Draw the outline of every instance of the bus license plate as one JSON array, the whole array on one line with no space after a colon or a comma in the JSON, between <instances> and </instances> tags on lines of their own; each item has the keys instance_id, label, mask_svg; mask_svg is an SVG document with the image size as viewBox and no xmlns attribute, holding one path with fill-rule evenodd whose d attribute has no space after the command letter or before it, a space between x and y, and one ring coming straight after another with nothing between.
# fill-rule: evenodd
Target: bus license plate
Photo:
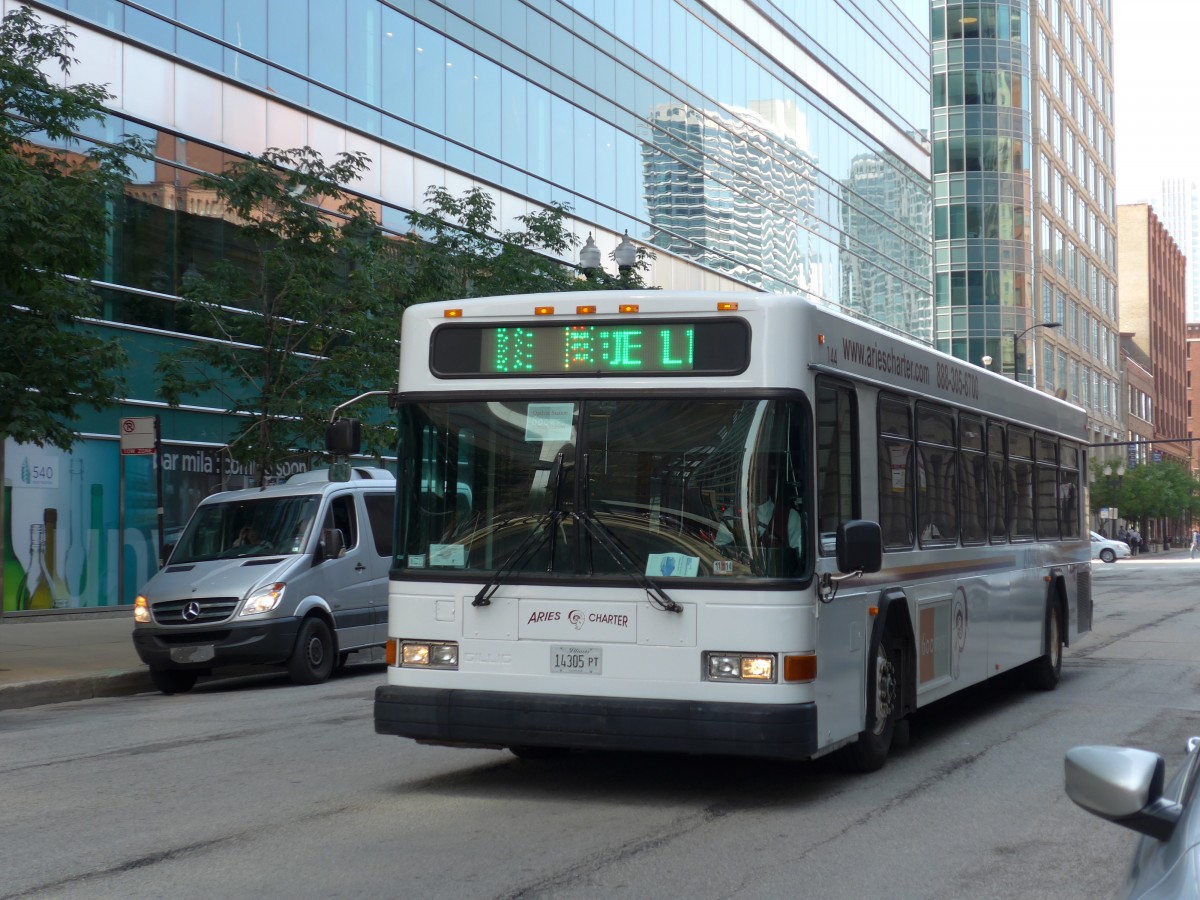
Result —
<instances>
[{"instance_id":1,"label":"bus license plate","mask_svg":"<svg viewBox=\"0 0 1200 900\"><path fill-rule=\"evenodd\" d=\"M602 673L602 655L600 647L590 647L567 645L552 645L551 650L551 671L555 673L586 674L594 674L598 675Z\"/></svg>"}]
</instances>

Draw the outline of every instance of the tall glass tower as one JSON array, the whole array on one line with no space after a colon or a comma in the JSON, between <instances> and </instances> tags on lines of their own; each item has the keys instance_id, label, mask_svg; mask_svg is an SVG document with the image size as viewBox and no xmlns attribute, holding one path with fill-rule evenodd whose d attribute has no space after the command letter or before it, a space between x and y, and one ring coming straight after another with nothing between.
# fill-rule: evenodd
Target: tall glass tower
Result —
<instances>
[{"instance_id":1,"label":"tall glass tower","mask_svg":"<svg viewBox=\"0 0 1200 900\"><path fill-rule=\"evenodd\" d=\"M933 0L931 12L932 69L935 316L937 347L980 366L989 358L991 367L1006 374L1024 373L1022 347L1011 337L1031 323L1032 249L1030 229L1031 151L1029 15L1027 0L964 3Z\"/></svg>"}]
</instances>

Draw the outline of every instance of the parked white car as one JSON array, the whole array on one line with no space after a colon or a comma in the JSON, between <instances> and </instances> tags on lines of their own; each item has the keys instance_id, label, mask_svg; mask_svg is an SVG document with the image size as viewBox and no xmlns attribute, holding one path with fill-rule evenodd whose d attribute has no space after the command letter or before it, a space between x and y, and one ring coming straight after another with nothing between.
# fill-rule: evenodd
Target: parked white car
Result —
<instances>
[{"instance_id":1,"label":"parked white car","mask_svg":"<svg viewBox=\"0 0 1200 900\"><path fill-rule=\"evenodd\" d=\"M1094 531L1090 532L1092 548L1092 558L1101 560L1106 563L1111 563L1120 558L1126 558L1131 556L1131 550L1128 544L1122 541L1108 539Z\"/></svg>"}]
</instances>

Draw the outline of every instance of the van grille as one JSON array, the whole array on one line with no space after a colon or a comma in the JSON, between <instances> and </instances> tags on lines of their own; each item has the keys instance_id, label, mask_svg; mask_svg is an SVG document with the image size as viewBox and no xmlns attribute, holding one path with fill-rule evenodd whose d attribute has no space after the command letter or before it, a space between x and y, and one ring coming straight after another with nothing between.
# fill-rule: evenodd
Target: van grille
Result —
<instances>
[{"instance_id":1,"label":"van grille","mask_svg":"<svg viewBox=\"0 0 1200 900\"><path fill-rule=\"evenodd\" d=\"M155 621L162 625L185 625L206 624L223 621L232 616L239 602L239 597L221 597L219 598L195 598L160 602L152 605L152 610ZM198 615L185 617L184 613L192 604L196 604L200 610Z\"/></svg>"}]
</instances>

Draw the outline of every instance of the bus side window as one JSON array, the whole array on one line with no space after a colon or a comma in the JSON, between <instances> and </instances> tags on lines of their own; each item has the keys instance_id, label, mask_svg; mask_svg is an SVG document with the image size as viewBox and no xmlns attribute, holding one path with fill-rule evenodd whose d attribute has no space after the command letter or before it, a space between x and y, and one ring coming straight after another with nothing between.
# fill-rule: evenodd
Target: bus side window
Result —
<instances>
[{"instance_id":1,"label":"bus side window","mask_svg":"<svg viewBox=\"0 0 1200 900\"><path fill-rule=\"evenodd\" d=\"M856 396L851 386L819 378L816 386L815 422L818 552L825 556L834 552L834 537L840 523L861 516L858 490L859 462L857 443L857 409Z\"/></svg>"},{"instance_id":2,"label":"bus side window","mask_svg":"<svg viewBox=\"0 0 1200 900\"><path fill-rule=\"evenodd\" d=\"M913 546L914 530L913 444L911 411L907 400L879 396L879 435L878 444L879 466L879 495L880 523L885 550L909 550Z\"/></svg>"}]
</instances>

